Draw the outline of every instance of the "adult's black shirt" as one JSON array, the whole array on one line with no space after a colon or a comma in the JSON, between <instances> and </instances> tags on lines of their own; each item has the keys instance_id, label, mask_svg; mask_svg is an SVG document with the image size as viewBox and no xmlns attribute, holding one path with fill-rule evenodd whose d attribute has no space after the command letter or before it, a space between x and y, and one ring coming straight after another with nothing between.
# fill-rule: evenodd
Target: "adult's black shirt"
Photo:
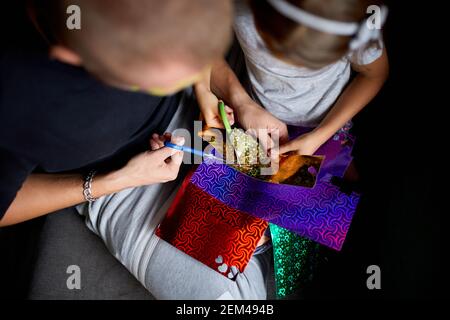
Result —
<instances>
[{"instance_id":1,"label":"adult's black shirt","mask_svg":"<svg viewBox=\"0 0 450 320\"><path fill-rule=\"evenodd\" d=\"M134 155L148 148L150 135L154 132L161 133L166 129L178 105L179 95L161 98L142 93L125 91L108 86L97 80L82 68L65 64L48 58L47 49L21 10L16 16L9 11L9 15L15 18L14 23L21 22L20 28L8 25L8 30L16 30L16 34L7 36L0 53L0 219L4 214L29 174L36 172L54 173L84 171L93 168L106 171L122 166Z\"/></svg>"}]
</instances>

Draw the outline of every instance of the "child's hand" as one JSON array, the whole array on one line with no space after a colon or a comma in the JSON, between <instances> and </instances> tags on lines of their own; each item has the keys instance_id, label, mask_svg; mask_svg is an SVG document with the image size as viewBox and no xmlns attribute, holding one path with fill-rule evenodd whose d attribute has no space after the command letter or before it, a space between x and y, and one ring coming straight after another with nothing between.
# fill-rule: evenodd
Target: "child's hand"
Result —
<instances>
[{"instance_id":1,"label":"child's hand","mask_svg":"<svg viewBox=\"0 0 450 320\"><path fill-rule=\"evenodd\" d=\"M204 97L203 103L207 105L201 108L204 119L208 127L215 128L219 128L223 129L224 127L223 122L220 115L218 106L219 100L214 94L210 93L207 97ZM229 123L232 125L235 123L233 110L229 106L225 105L225 109Z\"/></svg>"},{"instance_id":2,"label":"child's hand","mask_svg":"<svg viewBox=\"0 0 450 320\"><path fill-rule=\"evenodd\" d=\"M292 151L294 151L301 155L313 155L317 150L323 143L322 140L315 136L314 133L306 133L293 140L290 141L280 146L280 155Z\"/></svg>"},{"instance_id":3,"label":"child's hand","mask_svg":"<svg viewBox=\"0 0 450 320\"><path fill-rule=\"evenodd\" d=\"M220 115L218 106L219 100L213 93L205 88L204 89L200 83L196 87L196 94L200 109L202 113L205 122L208 127L215 128L224 128L223 122ZM230 125L234 125L234 115L233 110L229 106L225 106L225 110L227 114L228 122L229 120Z\"/></svg>"},{"instance_id":4,"label":"child's hand","mask_svg":"<svg viewBox=\"0 0 450 320\"><path fill-rule=\"evenodd\" d=\"M277 145L275 139L279 139L279 146L288 141L288 132L286 124L278 119L253 101L243 106L239 106L236 111L239 122L245 130L246 130L255 137L258 138L261 145L266 152ZM274 137L276 132L277 132L278 137ZM259 130L264 129L266 130Z\"/></svg>"}]
</instances>

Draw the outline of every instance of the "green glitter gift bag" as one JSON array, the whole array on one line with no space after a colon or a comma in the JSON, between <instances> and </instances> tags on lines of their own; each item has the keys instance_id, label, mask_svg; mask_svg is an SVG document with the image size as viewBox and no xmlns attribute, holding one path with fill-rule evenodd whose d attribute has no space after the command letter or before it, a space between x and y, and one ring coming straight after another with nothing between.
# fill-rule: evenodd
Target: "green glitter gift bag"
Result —
<instances>
[{"instance_id":1,"label":"green glitter gift bag","mask_svg":"<svg viewBox=\"0 0 450 320\"><path fill-rule=\"evenodd\" d=\"M269 224L272 240L274 260L274 266L276 290L276 295L278 299L286 298L302 289L306 285L312 281L313 273L315 267L317 263L320 245L306 238L300 236L283 228L273 224Z\"/></svg>"}]
</instances>

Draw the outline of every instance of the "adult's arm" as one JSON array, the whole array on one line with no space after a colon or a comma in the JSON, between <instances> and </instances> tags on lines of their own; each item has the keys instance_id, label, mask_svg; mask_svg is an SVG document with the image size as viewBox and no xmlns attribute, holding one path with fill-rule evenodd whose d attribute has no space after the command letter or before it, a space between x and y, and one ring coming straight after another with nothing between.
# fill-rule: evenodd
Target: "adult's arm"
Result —
<instances>
[{"instance_id":1,"label":"adult's arm","mask_svg":"<svg viewBox=\"0 0 450 320\"><path fill-rule=\"evenodd\" d=\"M83 179L81 175L73 174L32 174L27 177L19 191L0 221L0 227L15 224L41 216L57 210L75 205L84 201L83 191ZM132 158L124 168L110 173L95 176L93 180L92 191L94 198L120 191L127 188L151 184L168 182L176 178L183 158L182 152L164 147L157 150L144 152ZM173 142L181 145L184 141L174 137Z\"/></svg>"},{"instance_id":2,"label":"adult's arm","mask_svg":"<svg viewBox=\"0 0 450 320\"><path fill-rule=\"evenodd\" d=\"M57 210L75 205L85 201L82 192L83 179L81 175L71 174L31 174L26 180L0 222L0 227L15 224L38 217ZM123 188L121 179L114 174L95 177L93 184L93 192L95 197L97 197L119 191Z\"/></svg>"}]
</instances>

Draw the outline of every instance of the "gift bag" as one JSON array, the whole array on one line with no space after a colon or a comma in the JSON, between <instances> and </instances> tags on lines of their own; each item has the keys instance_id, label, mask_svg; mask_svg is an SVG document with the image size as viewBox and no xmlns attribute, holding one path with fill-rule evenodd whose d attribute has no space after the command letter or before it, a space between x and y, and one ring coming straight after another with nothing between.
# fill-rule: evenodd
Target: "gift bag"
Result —
<instances>
[{"instance_id":1,"label":"gift bag","mask_svg":"<svg viewBox=\"0 0 450 320\"><path fill-rule=\"evenodd\" d=\"M341 250L360 196L348 188L344 188L337 178L341 177L345 171L351 158L351 145L345 145L349 142L344 133L337 133L337 139L331 139L318 150L318 155L324 155L323 166L326 170L320 169L323 161L318 158L302 159L303 171L301 166L295 170L296 180L285 180L286 184L259 179L226 164L208 161L203 163L185 179L165 218L157 230L157 235L185 253L232 280L237 274L244 271L253 253L269 222L301 236L336 250ZM300 239L303 247L308 243Z\"/></svg>"},{"instance_id":2,"label":"gift bag","mask_svg":"<svg viewBox=\"0 0 450 320\"><path fill-rule=\"evenodd\" d=\"M317 264L319 253L319 245L311 240L307 239L274 224L269 224L270 228L273 248L274 269L276 296L279 299L285 298L303 288L312 282L314 270Z\"/></svg>"},{"instance_id":3,"label":"gift bag","mask_svg":"<svg viewBox=\"0 0 450 320\"><path fill-rule=\"evenodd\" d=\"M335 250L341 250L360 197L358 193L353 191L350 185L346 185L341 179L352 159L351 155L354 139L348 132L351 126L350 122L318 149L316 155L325 157L317 173L317 179L314 184L307 186L278 183L271 183L242 172L238 168L215 162L205 162L200 165L191 178L192 183L216 199L230 207L277 225ZM311 128L297 127L289 127L290 138L294 138L311 130Z\"/></svg>"},{"instance_id":4,"label":"gift bag","mask_svg":"<svg viewBox=\"0 0 450 320\"><path fill-rule=\"evenodd\" d=\"M359 195L354 192L344 193L331 176L325 177L316 183L314 188L269 183L248 176L227 165L215 163L202 163L191 177L192 184L229 207L285 228L335 250L341 249L359 200Z\"/></svg>"},{"instance_id":5,"label":"gift bag","mask_svg":"<svg viewBox=\"0 0 450 320\"><path fill-rule=\"evenodd\" d=\"M156 232L158 236L193 258L203 263L223 275L234 280L236 276L244 271L258 243L268 226L267 222L259 218L246 214L227 205L206 192L191 182L192 172L185 179L165 217Z\"/></svg>"}]
</instances>

